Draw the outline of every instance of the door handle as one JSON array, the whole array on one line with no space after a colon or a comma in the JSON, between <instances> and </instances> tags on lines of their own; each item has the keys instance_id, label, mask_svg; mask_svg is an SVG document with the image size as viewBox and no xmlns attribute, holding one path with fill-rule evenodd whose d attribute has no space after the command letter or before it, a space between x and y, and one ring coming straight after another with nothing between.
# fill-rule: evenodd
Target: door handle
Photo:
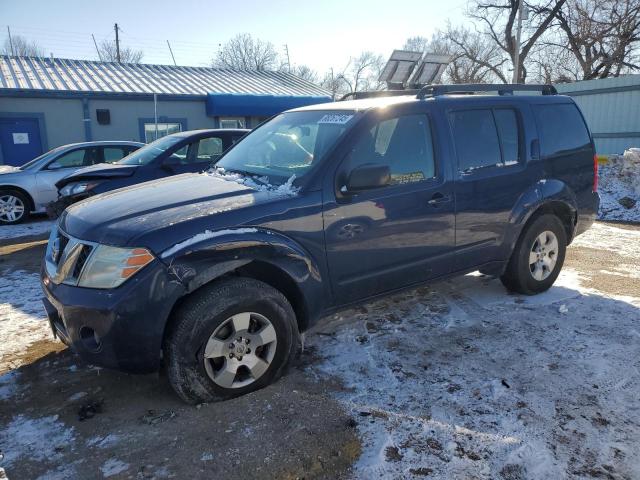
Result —
<instances>
[{"instance_id":1,"label":"door handle","mask_svg":"<svg viewBox=\"0 0 640 480\"><path fill-rule=\"evenodd\" d=\"M427 203L432 206L437 206L437 205L449 202L451 200L449 196L446 196L439 192L436 192Z\"/></svg>"}]
</instances>

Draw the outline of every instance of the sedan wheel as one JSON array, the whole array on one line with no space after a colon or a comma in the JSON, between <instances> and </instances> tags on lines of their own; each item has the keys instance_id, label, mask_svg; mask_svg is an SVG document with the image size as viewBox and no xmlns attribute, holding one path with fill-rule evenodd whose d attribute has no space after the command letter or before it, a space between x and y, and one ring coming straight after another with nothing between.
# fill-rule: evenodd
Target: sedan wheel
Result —
<instances>
[{"instance_id":1,"label":"sedan wheel","mask_svg":"<svg viewBox=\"0 0 640 480\"><path fill-rule=\"evenodd\" d=\"M5 194L0 196L0 222L11 224L20 222L23 218L25 214L25 203L21 198L13 194Z\"/></svg>"},{"instance_id":2,"label":"sedan wheel","mask_svg":"<svg viewBox=\"0 0 640 480\"><path fill-rule=\"evenodd\" d=\"M224 388L238 388L247 386L257 380L266 372L274 357L277 345L277 338L275 328L267 318L257 313L249 312L244 312L232 316L223 322L210 337L206 345L204 355L204 366L209 377L218 385Z\"/></svg>"}]
</instances>

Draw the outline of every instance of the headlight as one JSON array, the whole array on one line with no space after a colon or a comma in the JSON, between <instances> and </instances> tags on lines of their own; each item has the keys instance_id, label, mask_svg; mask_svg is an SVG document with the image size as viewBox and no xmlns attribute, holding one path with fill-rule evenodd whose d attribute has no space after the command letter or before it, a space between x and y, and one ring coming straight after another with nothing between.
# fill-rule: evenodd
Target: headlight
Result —
<instances>
[{"instance_id":1,"label":"headlight","mask_svg":"<svg viewBox=\"0 0 640 480\"><path fill-rule=\"evenodd\" d=\"M60 196L68 196L77 194L82 193L93 188L101 182L76 182L74 183L70 183L59 190Z\"/></svg>"},{"instance_id":2,"label":"headlight","mask_svg":"<svg viewBox=\"0 0 640 480\"><path fill-rule=\"evenodd\" d=\"M141 248L121 248L103 245L98 245L88 259L82 271L82 273L78 281L78 286L84 287L108 289L117 287L134 275L155 258L148 250Z\"/></svg>"}]
</instances>

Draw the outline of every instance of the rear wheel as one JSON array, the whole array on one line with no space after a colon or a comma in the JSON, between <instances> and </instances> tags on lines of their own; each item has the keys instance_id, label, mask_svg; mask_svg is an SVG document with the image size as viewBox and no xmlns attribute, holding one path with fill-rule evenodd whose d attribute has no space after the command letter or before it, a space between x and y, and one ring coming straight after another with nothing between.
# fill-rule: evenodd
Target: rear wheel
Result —
<instances>
[{"instance_id":1,"label":"rear wheel","mask_svg":"<svg viewBox=\"0 0 640 480\"><path fill-rule=\"evenodd\" d=\"M0 225L8 225L20 223L28 219L30 212L30 203L27 197L22 192L11 190L2 190L0 193Z\"/></svg>"},{"instance_id":2,"label":"rear wheel","mask_svg":"<svg viewBox=\"0 0 640 480\"><path fill-rule=\"evenodd\" d=\"M560 272L564 261L567 243L565 230L561 222L555 215L540 215L526 226L517 242L506 270L501 277L501 281L508 289L522 294L533 295L547 290L554 283Z\"/></svg>"},{"instance_id":3,"label":"rear wheel","mask_svg":"<svg viewBox=\"0 0 640 480\"><path fill-rule=\"evenodd\" d=\"M232 278L204 287L186 300L176 313L172 327L167 336L164 349L167 361L167 371L170 383L179 396L188 403L208 402L238 396L263 387L271 383L281 376L297 348L298 334L295 315L290 304L280 292L261 282L252 279Z\"/></svg>"}]
</instances>

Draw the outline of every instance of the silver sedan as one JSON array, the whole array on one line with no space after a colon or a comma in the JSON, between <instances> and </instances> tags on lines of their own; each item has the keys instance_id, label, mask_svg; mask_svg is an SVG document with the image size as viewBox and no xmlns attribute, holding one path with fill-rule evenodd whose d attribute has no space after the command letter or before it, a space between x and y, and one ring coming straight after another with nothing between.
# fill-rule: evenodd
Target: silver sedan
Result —
<instances>
[{"instance_id":1,"label":"silver sedan","mask_svg":"<svg viewBox=\"0 0 640 480\"><path fill-rule=\"evenodd\" d=\"M143 143L127 141L97 141L71 144L58 147L42 155L19 167L13 167L0 165L0 225L14 224L19 223L27 219L31 213L45 212L47 204L58 199L58 194L55 183L78 169L100 163L112 163L121 159L144 145Z\"/></svg>"}]
</instances>

